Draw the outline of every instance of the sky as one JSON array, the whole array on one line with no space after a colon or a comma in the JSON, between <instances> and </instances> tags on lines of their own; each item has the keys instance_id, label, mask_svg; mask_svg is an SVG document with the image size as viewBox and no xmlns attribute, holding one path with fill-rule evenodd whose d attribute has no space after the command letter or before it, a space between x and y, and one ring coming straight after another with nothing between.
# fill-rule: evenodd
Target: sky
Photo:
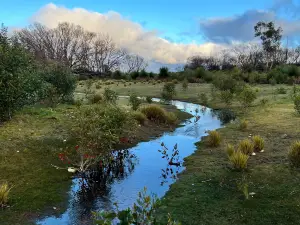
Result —
<instances>
[{"instance_id":1,"label":"sky","mask_svg":"<svg viewBox=\"0 0 300 225\"><path fill-rule=\"evenodd\" d=\"M39 22L49 27L55 27L60 22L66 21L78 24L90 31L105 33L109 34L117 44L136 54L140 54L148 60L160 64L178 65L185 62L188 57L196 54L211 55L217 51L237 43L250 42L254 40L254 33L253 26L259 21L273 21L279 26L283 26L284 36L289 38L293 43L297 43L300 31L300 0L171 0L89 0L13 0L1 0L0 21L10 28L22 28L34 22Z\"/></svg>"}]
</instances>

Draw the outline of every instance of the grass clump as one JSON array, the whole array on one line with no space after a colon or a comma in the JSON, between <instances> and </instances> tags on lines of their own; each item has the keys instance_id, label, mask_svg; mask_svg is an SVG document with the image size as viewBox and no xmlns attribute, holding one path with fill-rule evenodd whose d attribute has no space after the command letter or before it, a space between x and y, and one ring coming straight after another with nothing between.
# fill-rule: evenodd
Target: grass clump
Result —
<instances>
[{"instance_id":1,"label":"grass clump","mask_svg":"<svg viewBox=\"0 0 300 225\"><path fill-rule=\"evenodd\" d=\"M0 185L0 207L3 207L7 205L9 197L9 194L11 189L8 184L9 183L5 182L1 184Z\"/></svg>"},{"instance_id":2,"label":"grass clump","mask_svg":"<svg viewBox=\"0 0 300 225\"><path fill-rule=\"evenodd\" d=\"M95 104L101 102L103 99L101 94L95 94L91 96L89 100L91 102L89 103Z\"/></svg>"},{"instance_id":3,"label":"grass clump","mask_svg":"<svg viewBox=\"0 0 300 225\"><path fill-rule=\"evenodd\" d=\"M149 104L153 103L152 102L152 98L149 96L146 97L146 102Z\"/></svg>"},{"instance_id":4,"label":"grass clump","mask_svg":"<svg viewBox=\"0 0 300 225\"><path fill-rule=\"evenodd\" d=\"M150 104L146 106L145 105L142 109L141 107L141 112L150 120L155 122L158 123L174 124L177 119L176 115L173 113L169 113L164 109L160 106L155 104Z\"/></svg>"},{"instance_id":5,"label":"grass clump","mask_svg":"<svg viewBox=\"0 0 300 225\"><path fill-rule=\"evenodd\" d=\"M244 119L245 120L240 121L239 125L239 129L243 131L247 130L249 122L248 121Z\"/></svg>"},{"instance_id":6,"label":"grass clump","mask_svg":"<svg viewBox=\"0 0 300 225\"><path fill-rule=\"evenodd\" d=\"M296 95L293 100L294 102L294 109L296 110L297 114L300 114L300 95Z\"/></svg>"},{"instance_id":7,"label":"grass clump","mask_svg":"<svg viewBox=\"0 0 300 225\"><path fill-rule=\"evenodd\" d=\"M254 146L252 142L248 139L245 139L243 140L239 143L238 150L244 154L249 155L251 155L252 154L254 150Z\"/></svg>"},{"instance_id":8,"label":"grass clump","mask_svg":"<svg viewBox=\"0 0 300 225\"><path fill-rule=\"evenodd\" d=\"M167 124L176 124L178 121L178 119L175 113L171 112L166 112L166 120Z\"/></svg>"},{"instance_id":9,"label":"grass clump","mask_svg":"<svg viewBox=\"0 0 300 225\"><path fill-rule=\"evenodd\" d=\"M296 141L293 143L292 144L288 153L288 158L290 162L290 164L294 167L295 167L299 168L300 166L300 141Z\"/></svg>"},{"instance_id":10,"label":"grass clump","mask_svg":"<svg viewBox=\"0 0 300 225\"><path fill-rule=\"evenodd\" d=\"M103 95L103 100L107 103L116 104L117 99L118 97L116 92L112 90L108 89L110 88L105 88Z\"/></svg>"},{"instance_id":11,"label":"grass clump","mask_svg":"<svg viewBox=\"0 0 300 225\"><path fill-rule=\"evenodd\" d=\"M233 154L235 150L233 145L232 144L228 144L226 148L226 152L229 157L232 155L233 155Z\"/></svg>"},{"instance_id":12,"label":"grass clump","mask_svg":"<svg viewBox=\"0 0 300 225\"><path fill-rule=\"evenodd\" d=\"M102 85L101 87L101 84L96 84L95 87L97 89L101 89Z\"/></svg>"},{"instance_id":13,"label":"grass clump","mask_svg":"<svg viewBox=\"0 0 300 225\"><path fill-rule=\"evenodd\" d=\"M255 136L252 137L252 138L254 149L255 152L259 152L264 149L264 140L261 136L257 135Z\"/></svg>"},{"instance_id":14,"label":"grass clump","mask_svg":"<svg viewBox=\"0 0 300 225\"><path fill-rule=\"evenodd\" d=\"M142 102L134 92L133 94L131 94L129 98L129 102L132 108L132 109L136 111L139 107Z\"/></svg>"},{"instance_id":15,"label":"grass clump","mask_svg":"<svg viewBox=\"0 0 300 225\"><path fill-rule=\"evenodd\" d=\"M209 133L207 140L207 142L208 146L212 147L216 147L220 146L221 140L221 136L219 132L215 130L207 132Z\"/></svg>"},{"instance_id":16,"label":"grass clump","mask_svg":"<svg viewBox=\"0 0 300 225\"><path fill-rule=\"evenodd\" d=\"M249 157L247 154L245 154L239 150L237 151L233 151L231 155L229 155L229 160L231 163L234 169L241 170L243 170L247 168L247 164Z\"/></svg>"},{"instance_id":17,"label":"grass clump","mask_svg":"<svg viewBox=\"0 0 300 225\"><path fill-rule=\"evenodd\" d=\"M147 119L147 117L142 112L136 111L134 113L133 111L133 115L132 113L134 119L141 125L144 125Z\"/></svg>"}]
</instances>

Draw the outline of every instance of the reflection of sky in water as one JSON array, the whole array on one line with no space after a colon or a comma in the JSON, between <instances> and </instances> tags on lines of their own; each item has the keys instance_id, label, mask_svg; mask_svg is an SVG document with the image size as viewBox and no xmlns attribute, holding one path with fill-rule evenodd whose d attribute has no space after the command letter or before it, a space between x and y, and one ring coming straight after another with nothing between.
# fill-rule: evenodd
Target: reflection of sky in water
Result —
<instances>
[{"instance_id":1,"label":"reflection of sky in water","mask_svg":"<svg viewBox=\"0 0 300 225\"><path fill-rule=\"evenodd\" d=\"M196 109L199 109L200 120L195 124L193 118L183 124L184 126L177 128L174 132L166 133L161 137L151 141L140 143L131 149L138 159L138 163L132 173L124 179L115 180L107 189L102 196L96 198L90 202L78 203L72 193L79 190L78 180L74 180L70 193L69 207L65 213L58 217L52 216L36 222L41 225L66 225L91 224L91 211L98 211L102 209L109 210L113 208L113 203L118 202L120 209L131 207L135 201L138 193L146 186L149 192L156 194L158 197L162 197L168 189L168 185L173 182L170 178L168 183L162 186L160 185L161 179L161 170L166 168L166 161L158 151L161 147L160 145L162 141L171 150L177 142L181 160L191 154L196 150L194 143L200 140L201 137L206 135L205 131L219 128L221 124L217 117L212 115L209 108L205 112L201 111L201 106L185 102L176 101L172 101L173 105L182 110L194 114ZM158 101L158 99L153 100Z\"/></svg>"}]
</instances>

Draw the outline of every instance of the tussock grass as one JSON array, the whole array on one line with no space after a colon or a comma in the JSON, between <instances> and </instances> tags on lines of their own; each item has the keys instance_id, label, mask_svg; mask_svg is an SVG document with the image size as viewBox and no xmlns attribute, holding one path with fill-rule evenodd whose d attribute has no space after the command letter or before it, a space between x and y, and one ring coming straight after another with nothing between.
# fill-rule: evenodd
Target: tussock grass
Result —
<instances>
[{"instance_id":1,"label":"tussock grass","mask_svg":"<svg viewBox=\"0 0 300 225\"><path fill-rule=\"evenodd\" d=\"M239 125L239 129L243 131L247 130L249 123L248 121L244 119L245 120L240 121Z\"/></svg>"},{"instance_id":2,"label":"tussock grass","mask_svg":"<svg viewBox=\"0 0 300 225\"><path fill-rule=\"evenodd\" d=\"M207 142L208 146L212 147L216 147L220 146L221 140L221 136L219 132L215 130L207 132L209 133L209 134L207 138Z\"/></svg>"},{"instance_id":3,"label":"tussock grass","mask_svg":"<svg viewBox=\"0 0 300 225\"><path fill-rule=\"evenodd\" d=\"M290 147L288 154L288 158L290 162L290 164L294 167L298 167L299 169L300 165L300 141L295 141Z\"/></svg>"},{"instance_id":4,"label":"tussock grass","mask_svg":"<svg viewBox=\"0 0 300 225\"><path fill-rule=\"evenodd\" d=\"M3 207L7 205L8 204L9 194L11 189L8 184L9 183L5 182L1 184L0 185L0 207Z\"/></svg>"},{"instance_id":5,"label":"tussock grass","mask_svg":"<svg viewBox=\"0 0 300 225\"><path fill-rule=\"evenodd\" d=\"M254 150L254 146L252 142L248 139L243 139L245 140L240 141L238 148L239 151L243 153L243 154L250 155L252 154Z\"/></svg>"},{"instance_id":6,"label":"tussock grass","mask_svg":"<svg viewBox=\"0 0 300 225\"><path fill-rule=\"evenodd\" d=\"M255 136L253 136L252 139L253 144L254 148L254 150L255 152L259 152L264 149L264 140L261 136L257 135Z\"/></svg>"}]
</instances>

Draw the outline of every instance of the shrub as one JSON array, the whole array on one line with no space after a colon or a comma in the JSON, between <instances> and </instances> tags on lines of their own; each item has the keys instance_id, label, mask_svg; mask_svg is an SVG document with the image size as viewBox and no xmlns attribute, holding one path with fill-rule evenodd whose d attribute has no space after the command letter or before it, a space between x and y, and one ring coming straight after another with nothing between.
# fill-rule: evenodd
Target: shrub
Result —
<instances>
[{"instance_id":1,"label":"shrub","mask_svg":"<svg viewBox=\"0 0 300 225\"><path fill-rule=\"evenodd\" d=\"M146 102L150 104L152 103L152 98L149 96L146 97Z\"/></svg>"},{"instance_id":2,"label":"shrub","mask_svg":"<svg viewBox=\"0 0 300 225\"><path fill-rule=\"evenodd\" d=\"M91 96L89 100L90 100L90 103L95 104L101 102L103 98L102 99L102 95L99 94L95 94Z\"/></svg>"},{"instance_id":3,"label":"shrub","mask_svg":"<svg viewBox=\"0 0 300 225\"><path fill-rule=\"evenodd\" d=\"M116 104L116 102L118 98L117 93L112 90L108 89L110 88L105 88L103 95L103 100L107 103Z\"/></svg>"},{"instance_id":4,"label":"shrub","mask_svg":"<svg viewBox=\"0 0 300 225\"><path fill-rule=\"evenodd\" d=\"M96 84L95 87L97 89L101 89L102 85L101 87L101 84Z\"/></svg>"},{"instance_id":5,"label":"shrub","mask_svg":"<svg viewBox=\"0 0 300 225\"><path fill-rule=\"evenodd\" d=\"M208 132L209 136L208 134L207 140L208 146L212 147L216 147L220 146L221 141L221 137L219 132L215 130L211 131Z\"/></svg>"},{"instance_id":6,"label":"shrub","mask_svg":"<svg viewBox=\"0 0 300 225\"><path fill-rule=\"evenodd\" d=\"M171 124L172 125L177 124L178 120L178 119L175 113L171 112L166 112L166 122L167 124Z\"/></svg>"},{"instance_id":7,"label":"shrub","mask_svg":"<svg viewBox=\"0 0 300 225\"><path fill-rule=\"evenodd\" d=\"M240 121L239 125L239 129L243 131L245 131L248 127L249 122L248 121L244 119L245 120Z\"/></svg>"},{"instance_id":8,"label":"shrub","mask_svg":"<svg viewBox=\"0 0 300 225\"><path fill-rule=\"evenodd\" d=\"M8 184L7 182L0 184L0 207L3 207L7 205L9 197L9 194L11 189Z\"/></svg>"},{"instance_id":9,"label":"shrub","mask_svg":"<svg viewBox=\"0 0 300 225\"><path fill-rule=\"evenodd\" d=\"M261 136L257 135L255 136L252 137L252 138L254 149L254 151L259 152L264 149L264 140Z\"/></svg>"},{"instance_id":10,"label":"shrub","mask_svg":"<svg viewBox=\"0 0 300 225\"><path fill-rule=\"evenodd\" d=\"M222 101L228 106L232 104L233 98L233 93L230 92L230 90L224 90L226 91L221 91L220 93L220 97L221 101Z\"/></svg>"},{"instance_id":11,"label":"shrub","mask_svg":"<svg viewBox=\"0 0 300 225\"><path fill-rule=\"evenodd\" d=\"M244 154L240 151L234 151L230 157L229 155L229 159L233 167L238 170L243 170L247 168L247 164L249 157L248 155Z\"/></svg>"},{"instance_id":12,"label":"shrub","mask_svg":"<svg viewBox=\"0 0 300 225\"><path fill-rule=\"evenodd\" d=\"M293 143L292 144L288 153L288 158L290 162L291 165L295 167L300 167L300 141L297 141Z\"/></svg>"},{"instance_id":13,"label":"shrub","mask_svg":"<svg viewBox=\"0 0 300 225\"><path fill-rule=\"evenodd\" d=\"M215 76L214 81L213 79L213 84L215 87L221 91L227 91L227 90L231 92L232 93L234 93L236 90L237 85L237 81L235 80L233 76L226 74L218 74L218 76Z\"/></svg>"},{"instance_id":14,"label":"shrub","mask_svg":"<svg viewBox=\"0 0 300 225\"><path fill-rule=\"evenodd\" d=\"M207 106L208 104L208 98L206 94L207 93L201 93L200 96L200 100L202 105Z\"/></svg>"},{"instance_id":15,"label":"shrub","mask_svg":"<svg viewBox=\"0 0 300 225\"><path fill-rule=\"evenodd\" d=\"M130 76L133 80L137 79L138 76L139 78L139 72L137 71L135 71L131 73Z\"/></svg>"},{"instance_id":16,"label":"shrub","mask_svg":"<svg viewBox=\"0 0 300 225\"><path fill-rule=\"evenodd\" d=\"M243 107L247 107L251 106L251 105L257 97L256 96L256 92L251 88L247 86L245 86L242 91L239 95L238 98Z\"/></svg>"},{"instance_id":17,"label":"shrub","mask_svg":"<svg viewBox=\"0 0 300 225\"><path fill-rule=\"evenodd\" d=\"M159 71L159 78L165 78L169 77L169 69L166 67L161 67Z\"/></svg>"},{"instance_id":18,"label":"shrub","mask_svg":"<svg viewBox=\"0 0 300 225\"><path fill-rule=\"evenodd\" d=\"M134 119L137 121L138 121L139 124L144 125L147 119L147 117L141 112L135 111L134 113L133 111L133 115L132 113Z\"/></svg>"},{"instance_id":19,"label":"shrub","mask_svg":"<svg viewBox=\"0 0 300 225\"><path fill-rule=\"evenodd\" d=\"M287 91L284 87L280 87L276 89L276 93L279 94L286 94L287 92Z\"/></svg>"},{"instance_id":20,"label":"shrub","mask_svg":"<svg viewBox=\"0 0 300 225\"><path fill-rule=\"evenodd\" d=\"M177 122L177 118L175 114L174 115L171 113L166 112L161 106L153 104L149 104L151 105L147 105L142 108L141 107L141 112L145 114L148 119L157 123L161 123L174 124L175 120L175 116Z\"/></svg>"},{"instance_id":21,"label":"shrub","mask_svg":"<svg viewBox=\"0 0 300 225\"><path fill-rule=\"evenodd\" d=\"M293 100L294 102L294 107L297 113L300 114L300 95L296 95L298 96L295 96Z\"/></svg>"},{"instance_id":22,"label":"shrub","mask_svg":"<svg viewBox=\"0 0 300 225\"><path fill-rule=\"evenodd\" d=\"M140 99L139 99L135 93L131 94L129 98L129 102L132 107L133 110L137 110L141 103L142 103Z\"/></svg>"},{"instance_id":23,"label":"shrub","mask_svg":"<svg viewBox=\"0 0 300 225\"><path fill-rule=\"evenodd\" d=\"M245 140L240 141L238 148L238 150L244 154L249 155L251 155L252 154L254 150L254 146L252 142L249 140L247 139L243 139Z\"/></svg>"},{"instance_id":24,"label":"shrub","mask_svg":"<svg viewBox=\"0 0 300 225\"><path fill-rule=\"evenodd\" d=\"M260 101L260 103L262 106L266 106L267 102L268 104L268 99L264 98L263 97Z\"/></svg>"},{"instance_id":25,"label":"shrub","mask_svg":"<svg viewBox=\"0 0 300 225\"><path fill-rule=\"evenodd\" d=\"M226 148L226 152L229 157L233 154L235 150L233 145L232 144L228 144Z\"/></svg>"},{"instance_id":26,"label":"shrub","mask_svg":"<svg viewBox=\"0 0 300 225\"><path fill-rule=\"evenodd\" d=\"M182 85L182 87L183 91L187 91L188 87L188 83L187 79L184 79Z\"/></svg>"},{"instance_id":27,"label":"shrub","mask_svg":"<svg viewBox=\"0 0 300 225\"><path fill-rule=\"evenodd\" d=\"M176 94L175 84L173 82L169 82L165 84L163 88L162 94L162 98L167 101L172 100L173 98Z\"/></svg>"}]
</instances>

